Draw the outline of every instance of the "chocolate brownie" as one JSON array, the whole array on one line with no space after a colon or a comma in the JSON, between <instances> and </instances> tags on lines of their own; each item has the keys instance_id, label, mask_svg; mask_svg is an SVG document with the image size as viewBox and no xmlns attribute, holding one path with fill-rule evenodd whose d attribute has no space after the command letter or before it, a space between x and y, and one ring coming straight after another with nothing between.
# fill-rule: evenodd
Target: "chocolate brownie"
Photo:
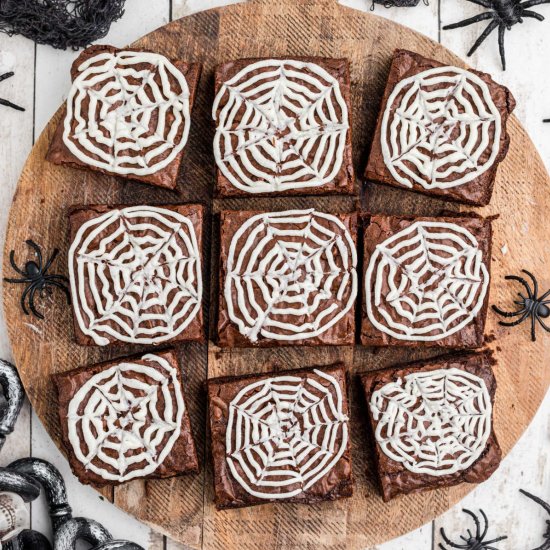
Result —
<instances>
[{"instance_id":1,"label":"chocolate brownie","mask_svg":"<svg viewBox=\"0 0 550 550\"><path fill-rule=\"evenodd\" d=\"M178 341L204 341L202 298L203 289L202 264L203 206L195 204L158 206L121 206L91 205L74 207L70 213L70 230L69 271L74 317L75 340L82 345L105 345L126 343L155 345Z\"/></svg>"},{"instance_id":2,"label":"chocolate brownie","mask_svg":"<svg viewBox=\"0 0 550 550\"><path fill-rule=\"evenodd\" d=\"M219 295L218 342L221 347L320 345L353 345L355 340L355 304L357 293L356 214L327 214L310 209L278 212L225 211L221 213L220 290Z\"/></svg>"},{"instance_id":3,"label":"chocolate brownie","mask_svg":"<svg viewBox=\"0 0 550 550\"><path fill-rule=\"evenodd\" d=\"M348 419L349 413L346 384L346 371L342 364L318 367L256 375L210 379L207 383L209 409L208 413L214 474L215 504L218 509L233 508L276 502L293 502L309 504L352 496L353 488Z\"/></svg>"},{"instance_id":4,"label":"chocolate brownie","mask_svg":"<svg viewBox=\"0 0 550 550\"><path fill-rule=\"evenodd\" d=\"M489 205L499 163L505 158L509 147L507 128L508 119L515 107L515 100L507 88L498 84L487 74L449 66L406 50L397 50L394 55L383 99L365 176L369 180L477 206Z\"/></svg>"},{"instance_id":5,"label":"chocolate brownie","mask_svg":"<svg viewBox=\"0 0 550 550\"><path fill-rule=\"evenodd\" d=\"M171 189L176 187L178 174L189 132L191 112L201 70L201 65L180 60L170 60L160 54L138 49L120 50L111 46L97 46L85 49L72 65L71 76L73 82L62 119L53 137L47 159L54 163L93 170Z\"/></svg>"},{"instance_id":6,"label":"chocolate brownie","mask_svg":"<svg viewBox=\"0 0 550 550\"><path fill-rule=\"evenodd\" d=\"M216 127L214 150L217 166L217 192L220 196L281 195L305 195L356 194L356 188L352 159L350 97L350 73L348 60L310 57L300 58L242 59L225 63L217 67L215 78L216 99L213 110Z\"/></svg>"},{"instance_id":7,"label":"chocolate brownie","mask_svg":"<svg viewBox=\"0 0 550 550\"><path fill-rule=\"evenodd\" d=\"M82 483L98 485L116 485L131 480L143 478L163 478L200 471L198 463L182 386L182 378L175 353L169 349L129 358L122 358L56 375L54 381L57 387L62 438L72 470Z\"/></svg>"},{"instance_id":8,"label":"chocolate brownie","mask_svg":"<svg viewBox=\"0 0 550 550\"><path fill-rule=\"evenodd\" d=\"M488 305L492 238L491 220L468 214L435 218L374 215L366 219L367 225L364 236L364 272L361 344L371 346L405 345L450 348L478 348L484 344L484 330Z\"/></svg>"},{"instance_id":9,"label":"chocolate brownie","mask_svg":"<svg viewBox=\"0 0 550 550\"><path fill-rule=\"evenodd\" d=\"M489 352L477 353L467 352L371 372L360 377L364 389L374 444L376 463L384 500L388 501L399 495L455 485L463 482L479 483L489 478L501 463L501 452L493 427L492 412L497 384L492 369L493 360Z\"/></svg>"}]
</instances>

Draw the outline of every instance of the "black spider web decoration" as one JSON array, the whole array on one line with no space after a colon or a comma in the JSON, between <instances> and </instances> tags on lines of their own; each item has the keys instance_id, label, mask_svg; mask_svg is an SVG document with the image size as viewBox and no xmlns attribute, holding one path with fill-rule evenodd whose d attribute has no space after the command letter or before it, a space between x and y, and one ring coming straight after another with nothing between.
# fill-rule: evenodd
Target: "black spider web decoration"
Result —
<instances>
[{"instance_id":1,"label":"black spider web decoration","mask_svg":"<svg viewBox=\"0 0 550 550\"><path fill-rule=\"evenodd\" d=\"M1 0L0 5L0 31L11 35L21 35L39 44L47 44L55 48L64 50L71 48L75 50L86 47L96 40L105 36L108 32L112 23L123 15L125 0Z\"/></svg>"}]
</instances>

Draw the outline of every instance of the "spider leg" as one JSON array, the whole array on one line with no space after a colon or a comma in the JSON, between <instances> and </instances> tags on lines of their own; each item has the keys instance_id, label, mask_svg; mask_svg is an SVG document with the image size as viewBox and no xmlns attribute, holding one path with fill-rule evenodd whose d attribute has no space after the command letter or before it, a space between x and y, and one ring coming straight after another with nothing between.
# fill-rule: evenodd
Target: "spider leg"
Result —
<instances>
[{"instance_id":1,"label":"spider leg","mask_svg":"<svg viewBox=\"0 0 550 550\"><path fill-rule=\"evenodd\" d=\"M550 295L550 290L549 290L539 298L539 301L542 301L543 300Z\"/></svg>"},{"instance_id":2,"label":"spider leg","mask_svg":"<svg viewBox=\"0 0 550 550\"><path fill-rule=\"evenodd\" d=\"M63 285L57 281L48 281L47 285L48 284L58 288L64 292L66 296L68 304L70 305L71 303L71 296L69 290Z\"/></svg>"},{"instance_id":3,"label":"spider leg","mask_svg":"<svg viewBox=\"0 0 550 550\"><path fill-rule=\"evenodd\" d=\"M502 536L495 539L484 542L484 544L491 544L499 542L508 538L507 536ZM487 548L491 548L493 547L489 547ZM497 550L499 549L494 549Z\"/></svg>"},{"instance_id":4,"label":"spider leg","mask_svg":"<svg viewBox=\"0 0 550 550\"><path fill-rule=\"evenodd\" d=\"M442 30L451 30L471 25L472 24L493 18L493 14L490 12L486 12L472 17L457 23L444 26Z\"/></svg>"},{"instance_id":5,"label":"spider leg","mask_svg":"<svg viewBox=\"0 0 550 550\"><path fill-rule=\"evenodd\" d=\"M25 277L27 277L27 274L18 267L15 262L15 252L13 249L10 253L10 263L14 270Z\"/></svg>"},{"instance_id":6,"label":"spider leg","mask_svg":"<svg viewBox=\"0 0 550 550\"><path fill-rule=\"evenodd\" d=\"M546 4L550 3L550 0L528 0L524 2L520 2L520 6L525 9L526 8L528 8L539 5Z\"/></svg>"},{"instance_id":7,"label":"spider leg","mask_svg":"<svg viewBox=\"0 0 550 550\"><path fill-rule=\"evenodd\" d=\"M491 9L492 8L490 0L468 0L468 1L477 5Z\"/></svg>"},{"instance_id":8,"label":"spider leg","mask_svg":"<svg viewBox=\"0 0 550 550\"><path fill-rule=\"evenodd\" d=\"M0 82L1 82L12 77L15 73L12 71L8 72L7 72L1 75L0 76Z\"/></svg>"},{"instance_id":9,"label":"spider leg","mask_svg":"<svg viewBox=\"0 0 550 550\"><path fill-rule=\"evenodd\" d=\"M516 326L523 322L527 317L529 315L529 311L526 311L520 318L512 322L499 321L499 325L504 326L511 327Z\"/></svg>"},{"instance_id":10,"label":"spider leg","mask_svg":"<svg viewBox=\"0 0 550 550\"><path fill-rule=\"evenodd\" d=\"M481 530L480 523L476 515L471 511L467 509L463 509L462 511L473 519L476 529L476 535L475 539L480 540L480 534ZM470 531L468 529L468 533L471 535ZM486 517L485 516L482 511L483 516Z\"/></svg>"},{"instance_id":11,"label":"spider leg","mask_svg":"<svg viewBox=\"0 0 550 550\"><path fill-rule=\"evenodd\" d=\"M54 249L52 254L46 263L42 270L43 274L46 274L47 271L59 253L59 249L55 248L57 249Z\"/></svg>"},{"instance_id":12,"label":"spider leg","mask_svg":"<svg viewBox=\"0 0 550 550\"><path fill-rule=\"evenodd\" d=\"M540 14L537 13L530 10L526 10L522 12L522 17L532 18L536 19L541 22L545 20L545 17Z\"/></svg>"},{"instance_id":13,"label":"spider leg","mask_svg":"<svg viewBox=\"0 0 550 550\"><path fill-rule=\"evenodd\" d=\"M49 281L52 280L64 281L64 282L68 283L70 282L68 278L66 276L60 275L47 275L46 279Z\"/></svg>"},{"instance_id":14,"label":"spider leg","mask_svg":"<svg viewBox=\"0 0 550 550\"><path fill-rule=\"evenodd\" d=\"M492 308L496 313L502 316L507 317L514 317L522 314L526 312L525 308L516 312L508 312L504 311L497 307L497 306L493 305Z\"/></svg>"},{"instance_id":15,"label":"spider leg","mask_svg":"<svg viewBox=\"0 0 550 550\"><path fill-rule=\"evenodd\" d=\"M40 319L44 319L44 317L41 313L37 311L35 306L34 303L34 298L37 288L36 286L32 286L30 291L29 300L29 307L31 311L36 317Z\"/></svg>"},{"instance_id":16,"label":"spider leg","mask_svg":"<svg viewBox=\"0 0 550 550\"><path fill-rule=\"evenodd\" d=\"M480 511L484 521L484 528L482 534L480 531L482 530L478 529L478 534L477 539L482 541L485 537L487 533L489 524L488 519L485 513L481 508ZM478 525L477 522L476 525Z\"/></svg>"},{"instance_id":17,"label":"spider leg","mask_svg":"<svg viewBox=\"0 0 550 550\"><path fill-rule=\"evenodd\" d=\"M501 60L503 71L507 70L506 69L505 47L504 42L506 28L504 25L500 25L499 28L499 34L498 38L499 50Z\"/></svg>"},{"instance_id":18,"label":"spider leg","mask_svg":"<svg viewBox=\"0 0 550 550\"><path fill-rule=\"evenodd\" d=\"M536 335L535 331L536 325L535 323L536 319L536 315L533 314L531 317L531 338L534 343L536 340Z\"/></svg>"},{"instance_id":19,"label":"spider leg","mask_svg":"<svg viewBox=\"0 0 550 550\"><path fill-rule=\"evenodd\" d=\"M446 544L451 547L454 548L459 549L466 548L466 546L457 544L451 541L446 534L443 528L441 528L440 531L441 536ZM448 550L440 543L439 546L444 550Z\"/></svg>"},{"instance_id":20,"label":"spider leg","mask_svg":"<svg viewBox=\"0 0 550 550\"><path fill-rule=\"evenodd\" d=\"M26 306L26 300L29 293L34 287L34 284L29 285L22 294L20 300L21 305L22 309L25 314L25 315L29 315L29 311Z\"/></svg>"},{"instance_id":21,"label":"spider leg","mask_svg":"<svg viewBox=\"0 0 550 550\"><path fill-rule=\"evenodd\" d=\"M521 277L513 275L509 275L505 277L505 280L512 280L520 282L524 287L527 291L529 299L534 299L533 295L530 288L525 280Z\"/></svg>"},{"instance_id":22,"label":"spider leg","mask_svg":"<svg viewBox=\"0 0 550 550\"><path fill-rule=\"evenodd\" d=\"M524 269L523 268L522 272L529 276L533 284L533 291L531 298L535 300L537 299L538 291L538 283L536 279L532 273Z\"/></svg>"},{"instance_id":23,"label":"spider leg","mask_svg":"<svg viewBox=\"0 0 550 550\"><path fill-rule=\"evenodd\" d=\"M29 247L33 248L36 254L37 254L39 271L42 271L42 263L43 259L42 258L42 254L39 246L33 241L29 239L30 240L26 240L26 244L27 243Z\"/></svg>"},{"instance_id":24,"label":"spider leg","mask_svg":"<svg viewBox=\"0 0 550 550\"><path fill-rule=\"evenodd\" d=\"M484 41L499 25L498 21L493 20L487 27L483 33L479 37L470 50L467 54L468 57L472 55Z\"/></svg>"},{"instance_id":25,"label":"spider leg","mask_svg":"<svg viewBox=\"0 0 550 550\"><path fill-rule=\"evenodd\" d=\"M2 279L6 282L11 283L17 283L15 284L24 283L28 283L32 282L32 279L17 279L6 278Z\"/></svg>"}]
</instances>

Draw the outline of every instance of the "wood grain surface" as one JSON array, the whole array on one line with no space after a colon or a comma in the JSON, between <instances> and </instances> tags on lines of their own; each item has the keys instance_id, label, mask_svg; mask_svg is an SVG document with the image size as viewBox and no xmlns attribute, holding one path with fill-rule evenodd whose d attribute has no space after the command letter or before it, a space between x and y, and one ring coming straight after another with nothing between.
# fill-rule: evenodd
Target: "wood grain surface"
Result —
<instances>
[{"instance_id":1,"label":"wood grain surface","mask_svg":"<svg viewBox=\"0 0 550 550\"><path fill-rule=\"evenodd\" d=\"M13 248L21 264L30 254L23 241L31 237L47 250L58 246L62 251L54 270L66 274L67 212L69 205L87 203L166 203L200 201L210 205L213 214L224 208L276 209L309 206L332 210L350 210L356 206L353 198L232 199L227 201L213 200L214 168L212 142L213 69L218 62L249 56L318 55L351 59L354 160L358 174L364 166L392 53L396 47L405 47L448 63L464 65L458 58L426 37L375 16L348 9L331 0L258 0L188 16L152 33L134 45L204 64L187 152L176 193L93 173L53 166L43 159L62 112L58 112L37 142L21 176L10 215L3 262ZM262 548L362 548L388 540L426 523L453 505L472 488L465 486L406 497L384 505L378 493L365 434L364 408L354 376L351 397L355 496L348 500L314 506L274 505L217 513L212 506L213 492L206 440L204 378L214 376L346 361L352 374L435 353L392 348L384 351L361 347L263 350L222 350L212 344L180 346L179 352L199 454L204 467L200 475L157 481L136 481L102 493L123 509L167 535L191 547L237 549L257 548L261 536ZM550 250L545 240L544 221L550 198L550 180L528 136L513 117L510 126L512 141L509 156L500 168L492 205L478 211L485 215L500 214L495 224L492 270L491 303L509 303L515 289L502 278L525 267L541 274L550 262ZM77 347L72 338L71 312L59 295L47 306L45 323L23 315L19 307L20 287L4 286L4 305L14 356L34 408L57 444L60 433L54 392L49 374L139 350L135 346L113 350ZM497 434L505 453L509 452L530 421L550 383L543 357L550 352L549 338L529 346L522 331L510 331L498 326L496 317L490 314L487 328L498 362L496 373L499 385L495 418ZM458 207L403 191L370 185L361 193L362 208L373 212L431 214ZM207 253L216 258L217 240L215 222L207 232ZM204 307L215 309L218 296L214 286L211 303ZM217 274L216 260L206 270Z\"/></svg>"}]
</instances>

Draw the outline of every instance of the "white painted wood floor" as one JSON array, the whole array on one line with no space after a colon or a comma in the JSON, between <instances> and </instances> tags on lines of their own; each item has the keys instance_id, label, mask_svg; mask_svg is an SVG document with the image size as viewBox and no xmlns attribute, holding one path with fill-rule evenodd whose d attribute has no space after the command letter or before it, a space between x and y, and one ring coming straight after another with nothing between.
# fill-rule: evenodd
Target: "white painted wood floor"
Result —
<instances>
[{"instance_id":1,"label":"white painted wood floor","mask_svg":"<svg viewBox=\"0 0 550 550\"><path fill-rule=\"evenodd\" d=\"M463 502L435 521L410 534L380 546L376 550L426 550L438 548L440 527L457 536L467 528L461 508L484 509L490 518L489 538L508 533L509 539L498 545L503 550L528 550L541 544L546 519L543 510L517 492L521 487L550 501L550 399L549 395L526 433L495 475L469 495ZM24 114L0 106L0 227L4 229L19 174L34 141L65 97L70 83L69 68L77 53L56 51L46 46L37 46L23 38L0 35L0 72L15 70L16 76L0 84L0 96L27 107ZM550 170L550 124L544 125L541 120L550 116L550 6L539 6L536 10L549 17L547 22L527 20L506 35L508 71L501 71L495 34L491 36L470 61L474 67L492 73L497 80L509 86L518 100L517 114L527 129ZM154 533L107 502L103 502L95 491L79 484L72 474L65 459L55 447L38 419L26 404L14 434L8 440L0 457L0 465L6 465L13 459L31 455L52 461L61 471L67 481L70 501L76 515L91 517L105 524L115 537L131 539L150 550L175 550L183 547ZM442 26L480 13L483 8L463 0L430 0L430 6L421 5L411 9L385 9L377 6L376 13L409 26L439 41L463 57L485 27L483 23L459 31L441 31ZM227 2L222 0L127 0L125 16L113 26L105 42L123 46L173 19ZM32 527L46 533L50 530L44 503L40 501L32 504ZM11 355L3 317L0 321L0 356L9 360ZM343 4L364 10L370 9L370 0L341 0ZM550 273L539 273L543 287L550 287ZM525 345L530 345L526 332ZM506 243L495 243L499 248Z\"/></svg>"}]
</instances>

